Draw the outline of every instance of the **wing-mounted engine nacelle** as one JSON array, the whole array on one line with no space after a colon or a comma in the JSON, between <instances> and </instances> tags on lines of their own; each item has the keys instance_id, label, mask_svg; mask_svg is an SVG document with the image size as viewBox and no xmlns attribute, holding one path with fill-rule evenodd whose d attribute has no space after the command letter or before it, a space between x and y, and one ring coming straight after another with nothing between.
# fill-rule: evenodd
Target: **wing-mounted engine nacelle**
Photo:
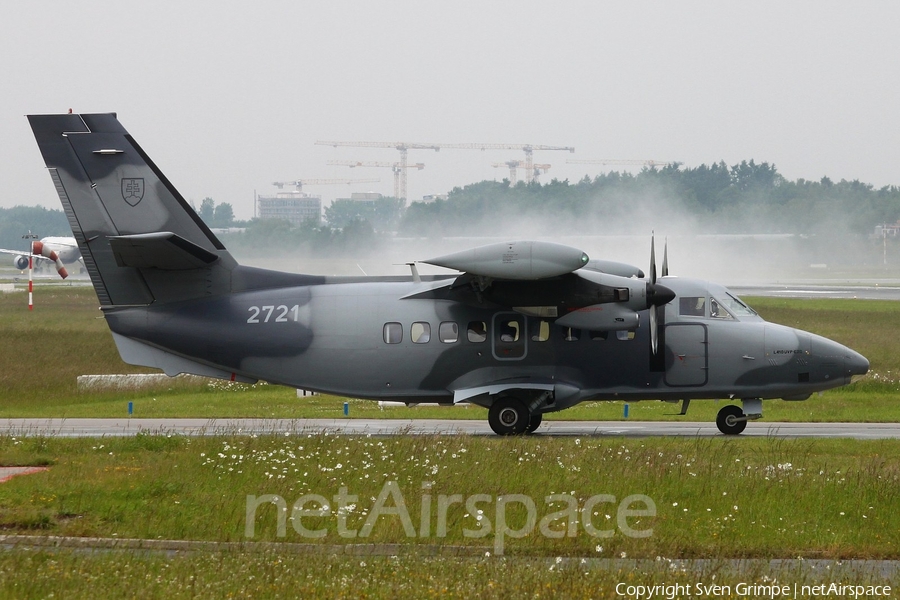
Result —
<instances>
[{"instance_id":1,"label":"wing-mounted engine nacelle","mask_svg":"<svg viewBox=\"0 0 900 600\"><path fill-rule=\"evenodd\" d=\"M614 303L606 303L589 306L575 310L557 319L556 324L560 326L595 331L616 331L633 330L639 326L639 314L626 306Z\"/></svg>"},{"instance_id":2,"label":"wing-mounted engine nacelle","mask_svg":"<svg viewBox=\"0 0 900 600\"><path fill-rule=\"evenodd\" d=\"M13 263L16 269L20 270L24 270L28 268L29 260L29 256L20 255L16 255L13 259Z\"/></svg>"},{"instance_id":3,"label":"wing-mounted engine nacelle","mask_svg":"<svg viewBox=\"0 0 900 600\"><path fill-rule=\"evenodd\" d=\"M629 278L598 272L583 269L576 272L578 276L585 280L600 286L602 290L600 294L603 303L614 303L622 307L626 307L632 311L640 311L648 308L648 286L646 281L641 279Z\"/></svg>"},{"instance_id":4,"label":"wing-mounted engine nacelle","mask_svg":"<svg viewBox=\"0 0 900 600\"><path fill-rule=\"evenodd\" d=\"M667 287L640 279L628 278L584 269L575 272L580 278L601 286L604 302L583 307L573 311L558 320L557 324L567 327L581 328L599 331L611 331L632 329L638 326L639 320L638 312L670 302L675 296L674 292Z\"/></svg>"}]
</instances>

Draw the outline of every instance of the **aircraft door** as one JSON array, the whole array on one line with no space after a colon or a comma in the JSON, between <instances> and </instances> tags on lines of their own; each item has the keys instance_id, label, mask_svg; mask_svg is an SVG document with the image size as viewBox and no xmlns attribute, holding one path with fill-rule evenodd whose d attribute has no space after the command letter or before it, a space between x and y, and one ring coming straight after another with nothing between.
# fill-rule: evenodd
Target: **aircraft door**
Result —
<instances>
[{"instance_id":1,"label":"aircraft door","mask_svg":"<svg viewBox=\"0 0 900 600\"><path fill-rule=\"evenodd\" d=\"M493 356L498 360L519 360L524 358L527 352L527 338L525 326L525 317L517 313L499 313L494 316L493 323Z\"/></svg>"},{"instance_id":2,"label":"aircraft door","mask_svg":"<svg viewBox=\"0 0 900 600\"><path fill-rule=\"evenodd\" d=\"M707 326L697 323L674 323L666 326L665 332L666 348L671 354L671 362L667 361L665 380L666 384L673 387L690 386L704 386L708 381L708 341Z\"/></svg>"}]
</instances>

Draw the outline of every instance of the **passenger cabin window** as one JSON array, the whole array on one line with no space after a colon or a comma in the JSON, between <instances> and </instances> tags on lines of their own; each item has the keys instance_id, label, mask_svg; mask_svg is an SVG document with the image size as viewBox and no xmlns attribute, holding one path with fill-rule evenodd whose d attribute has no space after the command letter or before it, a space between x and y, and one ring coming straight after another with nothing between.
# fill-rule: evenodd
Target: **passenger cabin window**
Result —
<instances>
[{"instance_id":1,"label":"passenger cabin window","mask_svg":"<svg viewBox=\"0 0 900 600\"><path fill-rule=\"evenodd\" d=\"M610 332L604 331L590 331L589 333L591 341L604 341L608 339L608 333Z\"/></svg>"},{"instance_id":2,"label":"passenger cabin window","mask_svg":"<svg viewBox=\"0 0 900 600\"><path fill-rule=\"evenodd\" d=\"M458 341L459 337L459 329L457 323L453 322L441 322L439 328L439 338L442 343L454 343Z\"/></svg>"},{"instance_id":3,"label":"passenger cabin window","mask_svg":"<svg viewBox=\"0 0 900 600\"><path fill-rule=\"evenodd\" d=\"M426 322L414 322L411 326L411 339L413 343L422 344L430 342L431 331L430 324Z\"/></svg>"},{"instance_id":4,"label":"passenger cabin window","mask_svg":"<svg viewBox=\"0 0 900 600\"><path fill-rule=\"evenodd\" d=\"M519 341L520 335L520 323L514 320L500 322L499 326L500 328L500 341L510 343Z\"/></svg>"},{"instance_id":5,"label":"passenger cabin window","mask_svg":"<svg viewBox=\"0 0 900 600\"><path fill-rule=\"evenodd\" d=\"M682 316L697 316L701 317L705 316L706 297L680 297L679 302L679 314Z\"/></svg>"},{"instance_id":6,"label":"passenger cabin window","mask_svg":"<svg viewBox=\"0 0 900 600\"><path fill-rule=\"evenodd\" d=\"M494 317L493 332L493 356L498 360L519 360L525 357L527 350L527 339L525 335L526 318L520 314L499 314Z\"/></svg>"},{"instance_id":7,"label":"passenger cabin window","mask_svg":"<svg viewBox=\"0 0 900 600\"><path fill-rule=\"evenodd\" d=\"M403 328L401 324L396 322L389 322L384 325L383 330L383 338L385 343L390 344L399 344L402 340Z\"/></svg>"},{"instance_id":8,"label":"passenger cabin window","mask_svg":"<svg viewBox=\"0 0 900 600\"><path fill-rule=\"evenodd\" d=\"M483 322L473 322L468 323L467 332L467 338L469 342L479 343L485 341L487 336L486 329L486 324Z\"/></svg>"},{"instance_id":9,"label":"passenger cabin window","mask_svg":"<svg viewBox=\"0 0 900 600\"><path fill-rule=\"evenodd\" d=\"M624 331L617 331L617 340L628 341L635 339L636 332L632 330L628 330Z\"/></svg>"},{"instance_id":10,"label":"passenger cabin window","mask_svg":"<svg viewBox=\"0 0 900 600\"><path fill-rule=\"evenodd\" d=\"M545 342L549 340L550 334L550 325L549 321L541 319L542 320L530 320L530 337L532 341L539 342Z\"/></svg>"}]
</instances>

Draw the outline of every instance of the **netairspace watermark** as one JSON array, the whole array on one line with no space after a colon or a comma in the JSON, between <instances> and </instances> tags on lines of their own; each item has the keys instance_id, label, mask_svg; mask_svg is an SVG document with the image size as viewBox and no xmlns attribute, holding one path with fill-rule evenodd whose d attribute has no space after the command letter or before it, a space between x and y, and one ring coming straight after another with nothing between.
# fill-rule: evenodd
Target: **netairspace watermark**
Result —
<instances>
[{"instance_id":1,"label":"netairspace watermark","mask_svg":"<svg viewBox=\"0 0 900 600\"><path fill-rule=\"evenodd\" d=\"M814 598L823 596L857 598L886 597L892 595L892 587L888 585L858 585L834 582L810 584L763 584L739 583L731 585L697 583L690 584L654 584L648 585L619 583L615 589L617 596L639 600L672 600L683 597L742 597L759 599L766 598L770 600L785 599Z\"/></svg>"},{"instance_id":2,"label":"netairspace watermark","mask_svg":"<svg viewBox=\"0 0 900 600\"><path fill-rule=\"evenodd\" d=\"M351 493L345 485L330 500L321 494L304 494L289 507L286 499L276 494L246 495L245 537L254 538L259 507L271 504L277 508L276 536L286 537L288 520L296 533L305 538L320 539L330 534L328 525L310 529L309 519L328 519L340 538L369 538L381 517L398 520L407 538L445 538L448 534L448 514L453 506L462 507L475 518L476 527L461 529L464 538L482 538L493 535L494 555L502 555L507 538L523 538L537 531L546 538L576 537L579 524L590 537L611 538L617 530L627 537L644 538L652 536L653 528L637 529L629 525L629 520L656 516L656 505L650 497L635 493L618 500L613 494L598 494L589 497L582 503L571 494L551 494L543 498L544 510L539 520L538 505L532 497L522 494L504 494L495 497L489 494L475 494L465 497L461 494L431 494L431 482L422 483L418 529L414 524L401 489L396 481L387 481L367 512L359 511L359 496ZM605 505L615 505L615 528L612 523L595 524L594 514ZM368 515L360 529L349 529L348 516L357 512ZM507 519L513 512L516 527L510 526ZM524 513L524 523L520 517Z\"/></svg>"}]
</instances>

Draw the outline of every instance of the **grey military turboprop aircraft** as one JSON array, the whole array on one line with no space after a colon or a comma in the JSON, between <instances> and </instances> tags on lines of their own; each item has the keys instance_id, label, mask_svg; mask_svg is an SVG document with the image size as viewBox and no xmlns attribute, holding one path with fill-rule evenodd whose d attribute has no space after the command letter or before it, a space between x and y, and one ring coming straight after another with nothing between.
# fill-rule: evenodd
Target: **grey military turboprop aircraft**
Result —
<instances>
[{"instance_id":1,"label":"grey military turboprop aircraft","mask_svg":"<svg viewBox=\"0 0 900 600\"><path fill-rule=\"evenodd\" d=\"M590 400L681 400L683 415L691 399L740 399L720 410L716 423L723 434L740 434L748 420L762 417L762 399L802 400L818 391L842 385L868 371L868 361L855 351L818 335L766 322L724 286L669 276L666 257L658 278L652 242L649 278L636 267L605 261L591 261L583 251L554 243L524 241L494 244L421 262L457 270L462 274L420 277L414 265L407 277L327 277L277 272L239 265L112 113L28 116L122 359L127 363L158 368L170 375L189 373L246 382L259 380L351 397L451 404L467 401L487 408L490 427L500 435L531 433L539 427L543 415Z\"/></svg>"}]
</instances>

